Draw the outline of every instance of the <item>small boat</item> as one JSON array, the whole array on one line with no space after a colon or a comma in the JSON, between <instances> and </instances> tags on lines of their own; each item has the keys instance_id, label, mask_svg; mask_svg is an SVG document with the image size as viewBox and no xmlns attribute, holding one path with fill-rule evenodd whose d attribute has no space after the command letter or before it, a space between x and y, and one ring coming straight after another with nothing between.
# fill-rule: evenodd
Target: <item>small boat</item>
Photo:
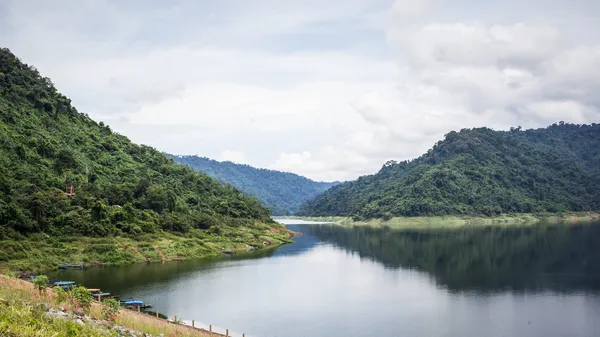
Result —
<instances>
[{"instance_id":1,"label":"small boat","mask_svg":"<svg viewBox=\"0 0 600 337\"><path fill-rule=\"evenodd\" d=\"M251 246L253 247L249 247L248 250L249 251L253 251L257 250L257 247Z\"/></svg>"},{"instance_id":2,"label":"small boat","mask_svg":"<svg viewBox=\"0 0 600 337\"><path fill-rule=\"evenodd\" d=\"M57 281L49 284L52 286L57 286L62 288L66 290L69 290L75 287L75 285L76 285L74 281Z\"/></svg>"},{"instance_id":3,"label":"small boat","mask_svg":"<svg viewBox=\"0 0 600 337\"><path fill-rule=\"evenodd\" d=\"M223 253L227 255L232 255L233 253L233 251L231 250L222 250L222 254Z\"/></svg>"},{"instance_id":4,"label":"small boat","mask_svg":"<svg viewBox=\"0 0 600 337\"><path fill-rule=\"evenodd\" d=\"M70 268L77 269L85 269L87 266L82 262L78 262L80 263L68 264L59 264L57 267L57 269L61 270L65 270Z\"/></svg>"},{"instance_id":5,"label":"small boat","mask_svg":"<svg viewBox=\"0 0 600 337\"><path fill-rule=\"evenodd\" d=\"M121 301L121 305L126 306L140 306L140 307L144 304L143 301L135 300L130 300L128 301Z\"/></svg>"},{"instance_id":6,"label":"small boat","mask_svg":"<svg viewBox=\"0 0 600 337\"><path fill-rule=\"evenodd\" d=\"M79 264L71 264L71 268L78 269L85 269L86 267L86 265L82 262L77 263Z\"/></svg>"},{"instance_id":7,"label":"small boat","mask_svg":"<svg viewBox=\"0 0 600 337\"><path fill-rule=\"evenodd\" d=\"M19 279L24 280L28 280L26 281L33 280L37 277L37 275L31 274L21 274L20 276L19 274Z\"/></svg>"},{"instance_id":8,"label":"small boat","mask_svg":"<svg viewBox=\"0 0 600 337\"><path fill-rule=\"evenodd\" d=\"M110 293L104 292L103 292L99 289L88 289L93 297L95 298L102 297L110 297Z\"/></svg>"}]
</instances>

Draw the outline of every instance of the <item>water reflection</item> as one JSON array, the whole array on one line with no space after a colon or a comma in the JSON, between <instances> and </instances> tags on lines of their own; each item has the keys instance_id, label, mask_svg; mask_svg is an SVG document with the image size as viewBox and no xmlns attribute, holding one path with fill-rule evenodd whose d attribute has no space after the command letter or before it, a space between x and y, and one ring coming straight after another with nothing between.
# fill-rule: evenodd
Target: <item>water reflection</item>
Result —
<instances>
[{"instance_id":1,"label":"water reflection","mask_svg":"<svg viewBox=\"0 0 600 337\"><path fill-rule=\"evenodd\" d=\"M111 266L100 268L91 268L84 270L61 270L50 273L49 277L56 280L71 280L90 288L99 288L105 291L117 294L127 293L131 288L138 288L150 285L157 287L179 281L195 278L197 274L207 273L224 266L231 267L237 262L241 263L245 260L259 259L273 256L275 250L264 250L245 254L239 254L229 257L225 256L165 263L135 264L124 266Z\"/></svg>"},{"instance_id":2,"label":"water reflection","mask_svg":"<svg viewBox=\"0 0 600 337\"><path fill-rule=\"evenodd\" d=\"M491 227L454 230L421 231L394 230L389 228L347 227L324 225L307 226L306 230L322 240L366 258L379 262L390 268L415 268L429 273L439 285L453 291L473 291L493 292L505 290L522 291L535 291L550 290L563 292L600 290L600 224L580 225L540 225L521 227Z\"/></svg>"},{"instance_id":3,"label":"water reflection","mask_svg":"<svg viewBox=\"0 0 600 337\"><path fill-rule=\"evenodd\" d=\"M71 280L91 288L98 288L114 294L127 294L133 289L143 288L150 285L155 288L159 288L163 285L188 280L192 280L201 274L206 274L220 268L231 268L248 260L276 257L301 255L319 244L319 238L308 233L294 239L294 244L286 245L277 249L263 250L247 253L239 253L232 256L225 256L165 263L135 264L124 266L110 266L102 268L91 268L84 271L78 270L60 270L49 273L49 277L55 280ZM288 225L291 230L299 232L306 232L304 225Z\"/></svg>"}]
</instances>

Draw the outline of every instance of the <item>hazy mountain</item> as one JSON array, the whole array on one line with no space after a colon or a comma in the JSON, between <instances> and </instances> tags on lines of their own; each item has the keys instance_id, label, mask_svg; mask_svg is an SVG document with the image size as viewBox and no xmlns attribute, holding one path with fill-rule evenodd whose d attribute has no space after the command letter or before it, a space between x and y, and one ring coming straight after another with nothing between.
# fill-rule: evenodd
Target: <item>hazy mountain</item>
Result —
<instances>
[{"instance_id":1,"label":"hazy mountain","mask_svg":"<svg viewBox=\"0 0 600 337\"><path fill-rule=\"evenodd\" d=\"M286 215L293 214L301 204L339 183L317 182L296 174L272 170L255 168L249 165L237 164L227 161L221 162L198 156L176 156L166 154L180 164L186 165L206 174L224 183L230 184L244 193L254 196L272 211L273 215Z\"/></svg>"}]
</instances>

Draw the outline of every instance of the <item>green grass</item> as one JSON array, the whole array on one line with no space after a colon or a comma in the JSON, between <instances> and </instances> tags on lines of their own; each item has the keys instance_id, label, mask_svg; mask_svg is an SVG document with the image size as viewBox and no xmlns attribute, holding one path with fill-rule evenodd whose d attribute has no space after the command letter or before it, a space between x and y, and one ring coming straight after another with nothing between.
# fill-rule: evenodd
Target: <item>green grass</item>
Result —
<instances>
[{"instance_id":1,"label":"green grass","mask_svg":"<svg viewBox=\"0 0 600 337\"><path fill-rule=\"evenodd\" d=\"M98 337L113 336L109 330L105 328L96 327L89 324L80 325L73 320L68 320L48 317L45 315L51 304L50 296L41 294L24 287L13 287L13 283L3 278L0 290L0 329L0 336L23 337L28 336L44 337L65 336L79 336Z\"/></svg>"},{"instance_id":2,"label":"green grass","mask_svg":"<svg viewBox=\"0 0 600 337\"><path fill-rule=\"evenodd\" d=\"M37 291L31 283L2 275L0 275L0 336L15 337L94 337L115 336L114 332L109 331L106 327L86 322L82 325L75 322L76 317L70 316L64 319L45 316L48 309L52 307L56 309L62 307L72 314L73 306L67 301L59 303L58 298L53 290L48 289L44 292ZM117 313L115 323L123 327L156 336L162 334L166 337L202 337L209 336L218 337L223 335L215 334L210 334L206 331L173 324L165 320L129 310L122 309ZM101 307L99 303L92 303L89 317L99 320L103 318L101 312Z\"/></svg>"},{"instance_id":3,"label":"green grass","mask_svg":"<svg viewBox=\"0 0 600 337\"><path fill-rule=\"evenodd\" d=\"M193 230L185 234L177 234L164 232L133 237L106 237L102 238L84 237L50 237L45 234L35 234L16 240L6 240L0 241L0 268L16 271L42 271L56 268L58 264L64 263L91 262L99 262L116 265L144 262L148 259L152 261L160 261L164 258L168 259L181 258L185 259L198 258L221 254L221 250L226 249L238 252L246 251L251 246L262 248L267 248L291 242L288 233L283 226L279 227L271 225L257 225L252 227L236 226L219 226L217 232ZM271 242L270 247L264 247L263 241Z\"/></svg>"},{"instance_id":4,"label":"green grass","mask_svg":"<svg viewBox=\"0 0 600 337\"><path fill-rule=\"evenodd\" d=\"M582 212L578 213L570 212L569 213L537 214L506 214L494 217L474 216L453 216L409 217L394 217L388 220L380 219L374 219L362 221L355 221L348 217L286 217L288 218L312 221L332 222L339 225L348 226L358 226L362 225L366 226L379 227L384 226L401 229L428 229L455 228L481 226L514 225L528 225L543 222L553 223L568 222L576 222L595 221L600 220L600 213L596 212Z\"/></svg>"}]
</instances>

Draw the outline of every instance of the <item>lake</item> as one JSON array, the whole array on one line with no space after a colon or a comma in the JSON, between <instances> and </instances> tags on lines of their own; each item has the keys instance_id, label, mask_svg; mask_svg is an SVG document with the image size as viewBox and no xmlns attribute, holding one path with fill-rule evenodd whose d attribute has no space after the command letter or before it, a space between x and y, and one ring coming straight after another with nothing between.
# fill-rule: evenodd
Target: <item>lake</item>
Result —
<instances>
[{"instance_id":1,"label":"lake","mask_svg":"<svg viewBox=\"0 0 600 337\"><path fill-rule=\"evenodd\" d=\"M145 301L161 313L194 321L201 326L212 324L219 332L228 327L231 335L308 337L333 336L600 336L600 224L574 225L541 225L518 227L493 227L421 232L383 228L355 227L303 223L287 225L290 229L303 233L294 243L272 251L200 260L54 272L50 277L76 281L86 286Z\"/></svg>"}]
</instances>

